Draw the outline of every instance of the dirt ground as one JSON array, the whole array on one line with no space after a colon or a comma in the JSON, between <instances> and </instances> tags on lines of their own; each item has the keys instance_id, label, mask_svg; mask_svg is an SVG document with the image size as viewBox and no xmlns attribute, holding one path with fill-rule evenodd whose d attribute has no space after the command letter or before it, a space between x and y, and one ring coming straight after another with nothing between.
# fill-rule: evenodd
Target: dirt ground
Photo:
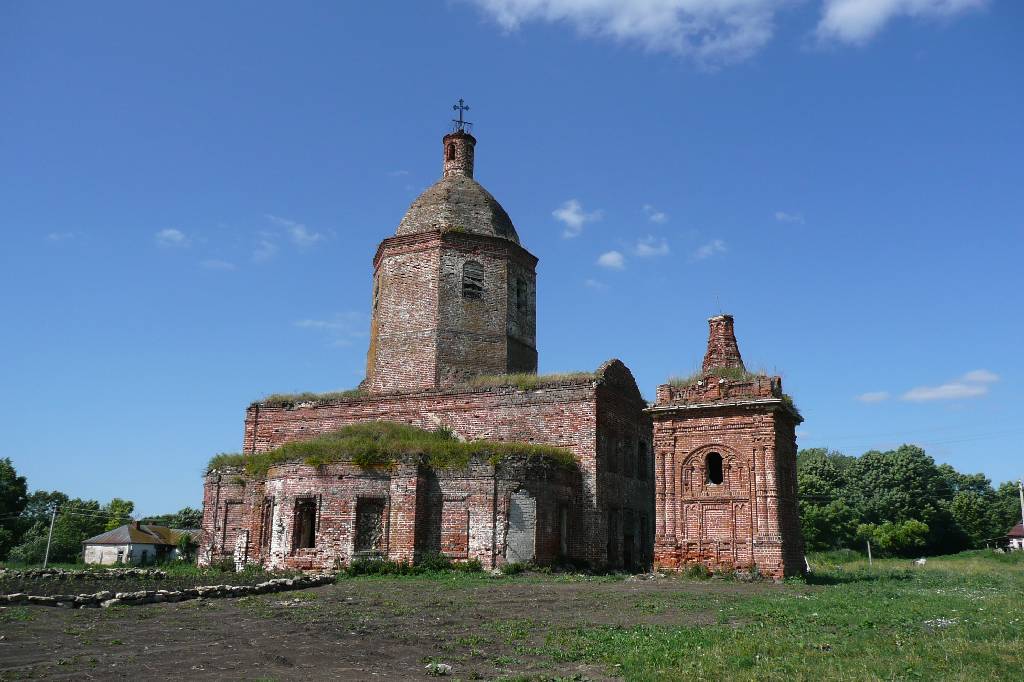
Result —
<instances>
[{"instance_id":1,"label":"dirt ground","mask_svg":"<svg viewBox=\"0 0 1024 682\"><path fill-rule=\"evenodd\" d=\"M49 607L10 607L0 610L0 679L45 678L101 679L174 677L219 679L314 680L433 679L424 668L431 661L452 666L448 679L558 679L599 680L616 679L615 670L560 661L539 650L553 629L587 625L657 623L699 624L715 622L716 609L691 608L721 595L779 589L777 585L665 580L566 580L551 576L508 579L466 578L378 578L350 579L319 588L237 599L204 600L102 609L69 610Z\"/></svg>"}]
</instances>

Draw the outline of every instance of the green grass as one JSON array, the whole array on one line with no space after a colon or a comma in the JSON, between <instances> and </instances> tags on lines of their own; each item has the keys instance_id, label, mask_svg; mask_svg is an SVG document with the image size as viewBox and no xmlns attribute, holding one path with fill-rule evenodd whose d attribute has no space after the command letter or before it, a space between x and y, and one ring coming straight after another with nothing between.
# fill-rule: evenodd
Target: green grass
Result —
<instances>
[{"instance_id":1,"label":"green grass","mask_svg":"<svg viewBox=\"0 0 1024 682\"><path fill-rule=\"evenodd\" d=\"M721 367L723 368L714 368L705 373L703 370L698 370L686 376L675 376L669 378L668 383L673 386L682 387L690 386L703 379L707 376L713 376L733 381L752 381L761 378L766 378L770 375L762 371L751 372L743 368Z\"/></svg>"},{"instance_id":2,"label":"green grass","mask_svg":"<svg viewBox=\"0 0 1024 682\"><path fill-rule=\"evenodd\" d=\"M960 555L934 558L921 568L906 560L878 560L869 569L866 560L829 557L810 559L814 570L807 584L793 583L747 596L741 593L717 597L714 601L685 600L677 605L690 610L717 608L717 625L685 626L655 625L574 627L548 633L541 651L557 661L601 663L630 680L721 679L759 680L822 679L1010 679L1018 673L1024 647L1024 615L1019 604L1024 585L1024 553L1019 558L985 552L971 552ZM659 612L663 605L637 602L640 610Z\"/></svg>"},{"instance_id":3,"label":"green grass","mask_svg":"<svg viewBox=\"0 0 1024 682\"><path fill-rule=\"evenodd\" d=\"M514 387L523 390L533 390L547 386L576 383L584 383L596 380L597 376L595 372L574 372L570 373L555 373L543 375L531 373L514 373L510 374L478 376L468 380L465 385L471 388L489 388Z\"/></svg>"},{"instance_id":4,"label":"green grass","mask_svg":"<svg viewBox=\"0 0 1024 682\"><path fill-rule=\"evenodd\" d=\"M514 387L523 390L532 390L549 386L570 383L585 383L596 379L596 372L555 373L543 375L532 373L519 373L479 376L468 380L460 385L465 388L489 388ZM321 393L306 392L296 393L277 393L269 395L253 403L262 407L281 408L291 409L304 404L321 405L348 399L366 396L367 392L362 389L357 388L340 391Z\"/></svg>"},{"instance_id":5,"label":"green grass","mask_svg":"<svg viewBox=\"0 0 1024 682\"><path fill-rule=\"evenodd\" d=\"M252 403L264 407L274 407L293 408L298 405L310 403L316 405L334 402L341 400L357 397L366 396L366 391L356 388L341 391L318 393L306 392L290 394L280 393L272 394Z\"/></svg>"},{"instance_id":6,"label":"green grass","mask_svg":"<svg viewBox=\"0 0 1024 682\"><path fill-rule=\"evenodd\" d=\"M349 461L360 467L392 466L402 459L419 457L422 463L435 469L466 469L473 457L483 457L496 466L511 457L520 457L557 466L572 467L576 465L575 456L566 449L542 445L481 440L469 442L458 441L449 431L442 429L430 431L404 424L388 422L368 422L348 426L306 441L293 442L263 453L249 454L218 454L210 460L208 470L244 467L251 476L264 476L271 466L291 462L300 462L313 466Z\"/></svg>"},{"instance_id":7,"label":"green grass","mask_svg":"<svg viewBox=\"0 0 1024 682\"><path fill-rule=\"evenodd\" d=\"M714 368L706 372L699 370L694 372L687 376L680 376L670 377L667 383L675 387L683 388L691 386L709 375L737 382L752 381L771 377L765 371L750 372L744 368ZM801 422L803 419L792 397L787 394L782 394L781 398L784 403Z\"/></svg>"}]
</instances>

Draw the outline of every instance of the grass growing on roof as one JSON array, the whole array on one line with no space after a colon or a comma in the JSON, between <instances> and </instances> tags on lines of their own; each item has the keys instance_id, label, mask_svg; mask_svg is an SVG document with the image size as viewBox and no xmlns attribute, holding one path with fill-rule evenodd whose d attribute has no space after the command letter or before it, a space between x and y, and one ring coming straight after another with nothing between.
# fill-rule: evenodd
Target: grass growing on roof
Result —
<instances>
[{"instance_id":1,"label":"grass growing on roof","mask_svg":"<svg viewBox=\"0 0 1024 682\"><path fill-rule=\"evenodd\" d=\"M770 375L762 371L751 372L743 368L729 367L712 368L707 372L700 370L694 372L687 376L678 377L671 377L668 382L671 385L681 387L689 386L709 375L734 381L751 381L761 378L765 378Z\"/></svg>"},{"instance_id":2,"label":"grass growing on roof","mask_svg":"<svg viewBox=\"0 0 1024 682\"><path fill-rule=\"evenodd\" d=\"M576 465L575 456L568 450L552 446L482 440L467 442L458 441L451 432L444 428L432 431L393 422L368 422L348 426L306 441L292 442L266 452L247 455L226 453L217 455L211 459L207 470L244 467L250 475L262 476L274 465L291 462L300 462L313 466L349 461L361 467L391 466L404 456L423 456L425 464L435 469L465 469L473 456L483 456L495 465L512 456L525 456L531 460L542 460L555 465L569 467Z\"/></svg>"},{"instance_id":3,"label":"grass growing on roof","mask_svg":"<svg viewBox=\"0 0 1024 682\"><path fill-rule=\"evenodd\" d=\"M293 407L297 405L306 403L321 404L348 398L359 397L367 394L362 389L357 388L340 391L319 393L306 392L290 394L280 393L269 395L254 403L266 407Z\"/></svg>"},{"instance_id":4,"label":"grass growing on roof","mask_svg":"<svg viewBox=\"0 0 1024 682\"><path fill-rule=\"evenodd\" d=\"M473 388L483 388L513 386L522 390L530 390L546 386L567 383L578 383L596 380L596 372L582 372L557 373L541 375L530 373L520 373L478 376L467 380L466 385Z\"/></svg>"}]
</instances>

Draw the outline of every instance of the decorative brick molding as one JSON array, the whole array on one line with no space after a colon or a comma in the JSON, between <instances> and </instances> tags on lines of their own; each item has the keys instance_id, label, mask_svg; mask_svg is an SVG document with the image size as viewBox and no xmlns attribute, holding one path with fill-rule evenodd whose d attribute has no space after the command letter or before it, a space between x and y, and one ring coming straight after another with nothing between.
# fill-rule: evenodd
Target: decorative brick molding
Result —
<instances>
[{"instance_id":1,"label":"decorative brick molding","mask_svg":"<svg viewBox=\"0 0 1024 682\"><path fill-rule=\"evenodd\" d=\"M763 574L777 578L804 573L804 564L796 495L796 426L803 420L783 395L781 378L753 375L734 380L713 374L719 368L743 369L730 315L711 318L704 373L687 386L659 385L656 404L649 409L654 425L656 495L655 568L673 570L698 562L713 570L756 569Z\"/></svg>"}]
</instances>

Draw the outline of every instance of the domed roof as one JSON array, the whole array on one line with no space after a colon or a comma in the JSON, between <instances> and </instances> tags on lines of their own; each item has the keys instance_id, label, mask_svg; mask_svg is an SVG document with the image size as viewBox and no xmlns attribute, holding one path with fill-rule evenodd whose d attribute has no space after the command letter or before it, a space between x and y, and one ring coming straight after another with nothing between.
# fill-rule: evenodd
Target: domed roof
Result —
<instances>
[{"instance_id":1,"label":"domed roof","mask_svg":"<svg viewBox=\"0 0 1024 682\"><path fill-rule=\"evenodd\" d=\"M405 235L434 230L449 231L459 231L503 238L519 244L519 238L507 213L493 196L471 177L459 173L446 176L424 191L412 204L397 228L396 235Z\"/></svg>"}]
</instances>

